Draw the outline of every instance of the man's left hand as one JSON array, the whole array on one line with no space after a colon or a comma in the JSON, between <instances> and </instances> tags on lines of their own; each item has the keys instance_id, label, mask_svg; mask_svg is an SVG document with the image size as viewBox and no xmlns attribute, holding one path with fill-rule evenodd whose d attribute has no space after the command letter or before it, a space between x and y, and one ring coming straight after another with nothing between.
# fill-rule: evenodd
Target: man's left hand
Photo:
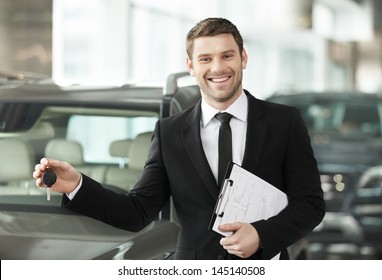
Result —
<instances>
[{"instance_id":1,"label":"man's left hand","mask_svg":"<svg viewBox=\"0 0 382 280\"><path fill-rule=\"evenodd\" d=\"M219 230L226 232L232 232L234 233L230 236L225 237L220 240L220 243L223 247L229 253L237 256L243 258L247 258L254 254L259 249L260 245L259 235L257 231L251 224L247 223L236 222L236 223L223 224L219 226Z\"/></svg>"}]
</instances>

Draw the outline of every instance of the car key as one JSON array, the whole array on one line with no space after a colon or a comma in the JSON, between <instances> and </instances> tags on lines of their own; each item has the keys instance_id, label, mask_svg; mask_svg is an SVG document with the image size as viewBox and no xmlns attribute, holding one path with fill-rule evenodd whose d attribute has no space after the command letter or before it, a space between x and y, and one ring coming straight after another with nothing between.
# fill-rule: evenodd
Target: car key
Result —
<instances>
[{"instance_id":1,"label":"car key","mask_svg":"<svg viewBox=\"0 0 382 280\"><path fill-rule=\"evenodd\" d=\"M52 168L48 167L42 177L43 184L44 183L47 187L47 199L49 202L50 198L50 189L55 182L56 182L57 178L56 174L53 170Z\"/></svg>"}]
</instances>

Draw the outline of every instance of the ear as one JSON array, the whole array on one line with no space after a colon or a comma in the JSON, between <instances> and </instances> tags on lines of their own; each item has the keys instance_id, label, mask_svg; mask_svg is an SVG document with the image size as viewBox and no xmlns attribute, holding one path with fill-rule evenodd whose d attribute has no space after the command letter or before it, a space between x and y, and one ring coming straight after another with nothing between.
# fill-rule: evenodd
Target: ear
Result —
<instances>
[{"instance_id":1,"label":"ear","mask_svg":"<svg viewBox=\"0 0 382 280\"><path fill-rule=\"evenodd\" d=\"M245 69L247 65L248 57L247 53L246 52L245 48L243 48L242 53L242 63L241 61L242 65L242 69Z\"/></svg>"},{"instance_id":2,"label":"ear","mask_svg":"<svg viewBox=\"0 0 382 280\"><path fill-rule=\"evenodd\" d=\"M186 62L187 68L191 76L194 76L194 72L193 68L192 59L191 59L187 56L186 58Z\"/></svg>"}]
</instances>

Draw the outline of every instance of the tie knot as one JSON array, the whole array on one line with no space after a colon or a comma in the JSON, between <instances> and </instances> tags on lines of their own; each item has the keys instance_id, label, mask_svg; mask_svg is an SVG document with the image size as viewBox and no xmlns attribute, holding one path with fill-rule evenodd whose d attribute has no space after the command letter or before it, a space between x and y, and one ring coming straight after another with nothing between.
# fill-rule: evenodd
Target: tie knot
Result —
<instances>
[{"instance_id":1,"label":"tie knot","mask_svg":"<svg viewBox=\"0 0 382 280\"><path fill-rule=\"evenodd\" d=\"M222 113L218 113L215 115L215 119L216 117L220 122L221 123L227 123L225 124L229 123L232 117L232 115L228 113L224 112Z\"/></svg>"}]
</instances>

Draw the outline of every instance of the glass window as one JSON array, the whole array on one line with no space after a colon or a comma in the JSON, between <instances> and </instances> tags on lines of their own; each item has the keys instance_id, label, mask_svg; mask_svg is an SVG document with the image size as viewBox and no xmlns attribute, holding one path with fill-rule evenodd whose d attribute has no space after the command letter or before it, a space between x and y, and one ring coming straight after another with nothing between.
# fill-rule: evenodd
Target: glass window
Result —
<instances>
[{"instance_id":1,"label":"glass window","mask_svg":"<svg viewBox=\"0 0 382 280\"><path fill-rule=\"evenodd\" d=\"M320 132L327 133L331 135L346 138L374 138L381 137L381 127L382 123L381 118L380 106L377 100L370 99L360 100L352 100L351 98L343 99L319 97L305 97L303 96L297 97L280 96L269 99L276 102L283 103L297 107L300 111L310 131L314 133Z\"/></svg>"},{"instance_id":2,"label":"glass window","mask_svg":"<svg viewBox=\"0 0 382 280\"><path fill-rule=\"evenodd\" d=\"M121 140L134 139L138 134L149 131L153 131L157 117L125 117L103 116L74 115L69 118L68 126L67 139L78 141L84 149L84 162L103 163L115 163L119 160L109 154L109 150L110 144L114 141Z\"/></svg>"}]
</instances>

